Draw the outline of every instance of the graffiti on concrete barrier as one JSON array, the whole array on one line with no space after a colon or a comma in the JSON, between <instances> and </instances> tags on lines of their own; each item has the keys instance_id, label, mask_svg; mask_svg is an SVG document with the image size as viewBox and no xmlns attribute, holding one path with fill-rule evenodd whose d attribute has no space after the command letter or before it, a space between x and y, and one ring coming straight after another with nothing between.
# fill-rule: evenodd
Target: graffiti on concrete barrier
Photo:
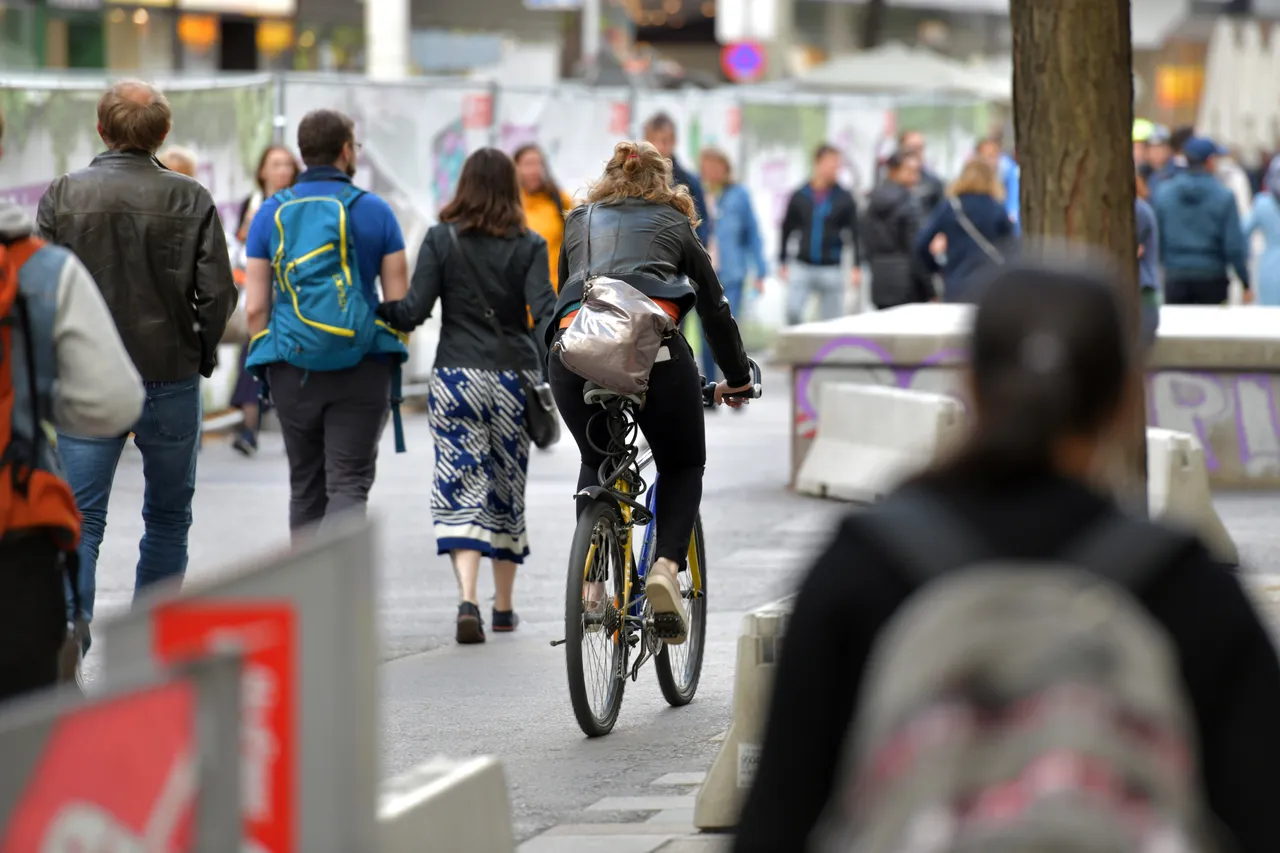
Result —
<instances>
[{"instance_id":1,"label":"graffiti on concrete barrier","mask_svg":"<svg viewBox=\"0 0 1280 853\"><path fill-rule=\"evenodd\" d=\"M950 393L955 380L954 371L935 369L954 362L963 357L963 351L955 348L938 350L915 366L908 368L891 367L894 357L879 343L862 337L843 337L827 342L813 356L814 365L797 370L795 381L795 412L797 437L811 439L816 435L817 419L816 406L820 382L815 380L815 372L834 358L833 368L858 370L861 381L904 389Z\"/></svg>"},{"instance_id":2,"label":"graffiti on concrete barrier","mask_svg":"<svg viewBox=\"0 0 1280 853\"><path fill-rule=\"evenodd\" d=\"M1177 371L1153 371L1147 379L1148 424L1197 436L1203 446L1208 470L1226 475L1229 480L1280 477L1280 374ZM878 342L858 337L843 337L828 342L815 353L811 365L798 369L795 375L795 435L801 457L816 434L819 386L828 381L862 382L906 389L956 394L958 371L948 368L963 359L962 349L940 349L910 368L894 367L895 358Z\"/></svg>"},{"instance_id":3,"label":"graffiti on concrete barrier","mask_svg":"<svg viewBox=\"0 0 1280 853\"><path fill-rule=\"evenodd\" d=\"M1277 416L1276 393L1280 374L1256 374L1160 371L1148 378L1148 421L1159 427L1196 435L1204 447L1207 466L1212 472L1237 465L1246 478L1280 474L1280 420Z\"/></svg>"}]
</instances>

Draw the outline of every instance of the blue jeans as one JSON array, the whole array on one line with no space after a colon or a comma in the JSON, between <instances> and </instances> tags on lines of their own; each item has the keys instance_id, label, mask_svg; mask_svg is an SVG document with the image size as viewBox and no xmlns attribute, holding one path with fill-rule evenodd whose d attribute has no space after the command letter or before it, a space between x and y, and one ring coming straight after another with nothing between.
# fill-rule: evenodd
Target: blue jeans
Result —
<instances>
[{"instance_id":1,"label":"blue jeans","mask_svg":"<svg viewBox=\"0 0 1280 853\"><path fill-rule=\"evenodd\" d=\"M142 455L145 486L143 507L144 533L140 543L134 597L147 586L172 577L183 577L188 563L188 533L191 523L202 412L200 377L185 380L146 383L146 403L138 423L133 427L134 441ZM96 587L96 564L105 531L108 506L116 468L129 435L107 438L84 438L60 433L58 449L83 519L81 536L79 582L81 602L79 618L91 621ZM71 596L68 588L68 612L73 619Z\"/></svg>"},{"instance_id":2,"label":"blue jeans","mask_svg":"<svg viewBox=\"0 0 1280 853\"><path fill-rule=\"evenodd\" d=\"M722 279L721 284L735 320L741 320L741 313L745 284L742 280L734 280ZM702 339L699 358L701 373L710 381L718 381L724 377L715 362L709 343L704 332Z\"/></svg>"}]
</instances>

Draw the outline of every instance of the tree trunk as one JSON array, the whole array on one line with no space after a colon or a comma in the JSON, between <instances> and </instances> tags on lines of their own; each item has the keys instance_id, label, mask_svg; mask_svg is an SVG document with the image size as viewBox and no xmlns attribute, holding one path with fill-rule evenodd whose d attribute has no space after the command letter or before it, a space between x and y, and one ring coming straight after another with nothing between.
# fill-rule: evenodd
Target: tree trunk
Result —
<instances>
[{"instance_id":1,"label":"tree trunk","mask_svg":"<svg viewBox=\"0 0 1280 853\"><path fill-rule=\"evenodd\" d=\"M867 0L862 11L862 20L860 46L861 50L869 50L875 48L881 41L886 13L887 0Z\"/></svg>"},{"instance_id":2,"label":"tree trunk","mask_svg":"<svg viewBox=\"0 0 1280 853\"><path fill-rule=\"evenodd\" d=\"M1135 228L1135 179L1131 140L1133 117L1132 57L1129 0L1092 0L1085 2L1054 0L1010 0L1013 41L1013 104L1017 156L1021 169L1021 223L1025 236L1054 238L1093 245L1116 261L1124 273L1121 285L1135 352L1139 335L1140 311ZM1145 406L1139 394L1127 417L1125 442L1118 459L1109 460L1104 476L1127 504L1146 507Z\"/></svg>"}]
</instances>

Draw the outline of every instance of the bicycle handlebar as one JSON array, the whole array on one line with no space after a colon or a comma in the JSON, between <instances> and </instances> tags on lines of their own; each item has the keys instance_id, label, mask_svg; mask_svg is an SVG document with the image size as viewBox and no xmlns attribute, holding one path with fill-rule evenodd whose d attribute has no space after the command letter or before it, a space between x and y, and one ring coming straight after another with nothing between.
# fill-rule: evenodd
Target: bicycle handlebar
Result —
<instances>
[{"instance_id":1,"label":"bicycle handlebar","mask_svg":"<svg viewBox=\"0 0 1280 853\"><path fill-rule=\"evenodd\" d=\"M746 400L759 399L763 392L760 366L753 360L748 359L751 370L751 388L744 392L723 395L725 400ZM714 382L707 382L705 377L702 377L704 383L703 390L703 403L705 408L712 408L716 405L715 400L715 390L718 383Z\"/></svg>"}]
</instances>

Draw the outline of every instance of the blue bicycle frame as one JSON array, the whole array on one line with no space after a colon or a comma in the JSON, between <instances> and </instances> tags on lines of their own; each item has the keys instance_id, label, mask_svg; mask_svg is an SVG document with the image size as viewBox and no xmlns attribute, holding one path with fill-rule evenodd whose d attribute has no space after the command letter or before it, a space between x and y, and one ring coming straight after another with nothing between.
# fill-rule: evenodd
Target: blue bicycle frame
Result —
<instances>
[{"instance_id":1,"label":"blue bicycle frame","mask_svg":"<svg viewBox=\"0 0 1280 853\"><path fill-rule=\"evenodd\" d=\"M658 483L657 473L648 488L645 497L645 505L651 517L643 536L639 558L635 565L637 576L640 582L639 588L642 589L648 569L652 563L653 555L656 544L656 494ZM642 616L642 604L638 595L633 595L633 600L629 608L629 615L636 617ZM652 450L646 449L637 460L639 470L643 471L652 461Z\"/></svg>"}]
</instances>

